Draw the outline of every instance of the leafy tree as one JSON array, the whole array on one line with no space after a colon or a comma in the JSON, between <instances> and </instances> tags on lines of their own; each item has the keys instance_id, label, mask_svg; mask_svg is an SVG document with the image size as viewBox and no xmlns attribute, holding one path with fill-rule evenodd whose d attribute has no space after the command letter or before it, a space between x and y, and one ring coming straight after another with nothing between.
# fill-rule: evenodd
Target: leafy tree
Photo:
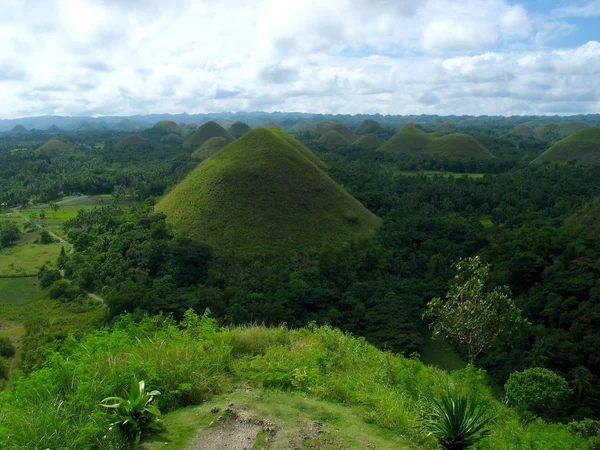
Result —
<instances>
[{"instance_id":1,"label":"leafy tree","mask_svg":"<svg viewBox=\"0 0 600 450\"><path fill-rule=\"evenodd\" d=\"M521 372L514 372L505 385L506 396L509 403L521 408L526 409L538 415L550 415L551 411L566 404L566 402L573 393L565 379L559 375L547 369L538 367L527 369Z\"/></svg>"},{"instance_id":2,"label":"leafy tree","mask_svg":"<svg viewBox=\"0 0 600 450\"><path fill-rule=\"evenodd\" d=\"M56 202L50 201L48 205L49 205L49 208L53 211L53 215L56 220L56 212L58 211L59 207L59 206Z\"/></svg>"},{"instance_id":3,"label":"leafy tree","mask_svg":"<svg viewBox=\"0 0 600 450\"><path fill-rule=\"evenodd\" d=\"M54 240L47 230L42 230L40 233L39 239L39 243L42 244L50 244L54 242Z\"/></svg>"},{"instance_id":4,"label":"leafy tree","mask_svg":"<svg viewBox=\"0 0 600 450\"><path fill-rule=\"evenodd\" d=\"M482 264L478 256L458 260L456 267L459 273L450 281L450 287L444 299L434 297L428 304L424 316L432 318L431 326L434 337L440 334L451 341L455 341L467 347L469 362L474 364L479 354L485 349L493 344L501 333L510 333L526 322L521 316L521 312L516 306L511 298L509 288L505 286L498 286L489 292L485 292L485 281L489 273L489 266Z\"/></svg>"},{"instance_id":5,"label":"leafy tree","mask_svg":"<svg viewBox=\"0 0 600 450\"><path fill-rule=\"evenodd\" d=\"M7 247L17 241L21 237L22 233L19 227L15 224L11 222L7 222L0 225L0 248Z\"/></svg>"}]
</instances>

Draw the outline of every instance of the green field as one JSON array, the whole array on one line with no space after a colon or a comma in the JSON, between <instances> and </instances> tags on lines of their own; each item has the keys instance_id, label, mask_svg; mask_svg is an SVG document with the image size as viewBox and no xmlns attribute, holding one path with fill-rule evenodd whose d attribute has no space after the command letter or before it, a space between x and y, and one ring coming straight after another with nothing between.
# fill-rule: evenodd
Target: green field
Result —
<instances>
[{"instance_id":1,"label":"green field","mask_svg":"<svg viewBox=\"0 0 600 450\"><path fill-rule=\"evenodd\" d=\"M25 304L40 298L40 290L39 290L37 277L22 277L18 278L0 278L0 304Z\"/></svg>"},{"instance_id":2,"label":"green field","mask_svg":"<svg viewBox=\"0 0 600 450\"><path fill-rule=\"evenodd\" d=\"M6 248L0 250L0 276L13 276L36 275L40 266L48 261L55 262L60 252L60 247L65 244L55 243L44 245L31 242Z\"/></svg>"}]
</instances>

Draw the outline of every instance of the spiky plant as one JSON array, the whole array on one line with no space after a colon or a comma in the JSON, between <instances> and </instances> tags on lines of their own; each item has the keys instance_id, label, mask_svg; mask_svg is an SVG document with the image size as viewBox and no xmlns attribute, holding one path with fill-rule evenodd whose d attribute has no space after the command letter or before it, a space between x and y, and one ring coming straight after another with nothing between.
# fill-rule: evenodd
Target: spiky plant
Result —
<instances>
[{"instance_id":1,"label":"spiky plant","mask_svg":"<svg viewBox=\"0 0 600 450\"><path fill-rule=\"evenodd\" d=\"M419 428L437 439L443 450L455 450L468 449L490 434L489 426L493 419L486 408L473 402L466 396L449 390L439 401L433 400L432 408L421 416Z\"/></svg>"},{"instance_id":2,"label":"spiky plant","mask_svg":"<svg viewBox=\"0 0 600 450\"><path fill-rule=\"evenodd\" d=\"M133 384L127 399L115 396L105 398L100 404L102 407L113 411L116 419L110 426L118 426L125 437L137 444L140 442L142 434L148 431L157 431L161 429L161 425L159 419L161 413L157 406L153 404L156 396L160 395L159 391L146 392L145 387L145 383L143 380Z\"/></svg>"}]
</instances>

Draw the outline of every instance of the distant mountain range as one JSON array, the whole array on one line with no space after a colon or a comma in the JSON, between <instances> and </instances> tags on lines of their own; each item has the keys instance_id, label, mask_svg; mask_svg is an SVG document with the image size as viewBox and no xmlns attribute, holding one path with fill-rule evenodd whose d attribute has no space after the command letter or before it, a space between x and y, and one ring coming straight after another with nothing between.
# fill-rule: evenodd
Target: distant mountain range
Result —
<instances>
[{"instance_id":1,"label":"distant mountain range","mask_svg":"<svg viewBox=\"0 0 600 450\"><path fill-rule=\"evenodd\" d=\"M209 121L220 123L240 121L255 127L271 121L286 128L295 124L302 119L310 120L315 123L326 121L335 121L351 126L357 125L367 119L373 119L384 126L397 127L410 123L428 123L440 125L447 122L462 126L479 126L489 128L510 129L520 124L533 122L537 124L552 122L581 121L593 126L600 126L600 114L568 116L478 116L396 115L365 114L349 115L318 114L294 112L222 112L220 113L192 114L157 114L126 116L104 116L100 117L80 116L45 116L10 119L0 119L0 132L14 131L20 133L29 130L41 130L59 131L55 128L67 131L82 130L101 130L106 129L139 130L148 128L161 121L172 121L178 123L195 123L200 125Z\"/></svg>"}]
</instances>

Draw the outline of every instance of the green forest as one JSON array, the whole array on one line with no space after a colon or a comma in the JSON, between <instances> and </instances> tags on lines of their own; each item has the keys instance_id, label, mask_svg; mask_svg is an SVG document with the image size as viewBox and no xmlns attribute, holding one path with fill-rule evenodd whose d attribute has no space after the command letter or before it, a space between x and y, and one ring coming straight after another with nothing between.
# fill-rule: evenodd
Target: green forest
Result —
<instances>
[{"instance_id":1,"label":"green forest","mask_svg":"<svg viewBox=\"0 0 600 450\"><path fill-rule=\"evenodd\" d=\"M234 120L201 124L162 121L150 128L0 132L0 386L0 440L10 449L147 448L188 448L200 429L210 435L222 421L242 422L256 449L296 448L317 449L365 448L600 449L600 129L595 121L537 120L515 123L507 119L446 120L424 116L410 121L340 118L321 121L281 119L255 127ZM440 412L457 405L482 424L454 448L439 431ZM134 429L117 419L134 400L145 401ZM303 425L294 422L302 410Z\"/></svg>"}]
</instances>

